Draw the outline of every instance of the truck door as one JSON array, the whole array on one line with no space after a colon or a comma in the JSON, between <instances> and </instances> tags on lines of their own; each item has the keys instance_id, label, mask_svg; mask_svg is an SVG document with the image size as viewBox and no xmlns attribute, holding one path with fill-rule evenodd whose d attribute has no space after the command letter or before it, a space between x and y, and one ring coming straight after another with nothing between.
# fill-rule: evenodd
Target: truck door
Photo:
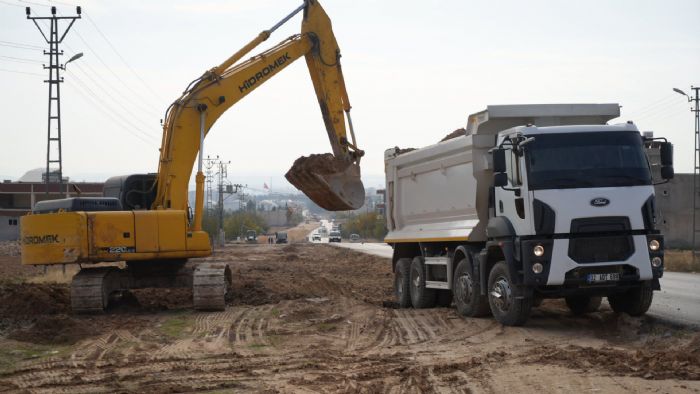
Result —
<instances>
[{"instance_id":1,"label":"truck door","mask_svg":"<svg viewBox=\"0 0 700 394\"><path fill-rule=\"evenodd\" d=\"M495 205L496 215L507 217L513 225L517 235L528 235L532 234L531 225L531 219L530 200L526 185L526 175L523 158L518 156L513 150L509 149L506 152L506 164L508 179L508 185L504 188L499 187L495 189Z\"/></svg>"}]
</instances>

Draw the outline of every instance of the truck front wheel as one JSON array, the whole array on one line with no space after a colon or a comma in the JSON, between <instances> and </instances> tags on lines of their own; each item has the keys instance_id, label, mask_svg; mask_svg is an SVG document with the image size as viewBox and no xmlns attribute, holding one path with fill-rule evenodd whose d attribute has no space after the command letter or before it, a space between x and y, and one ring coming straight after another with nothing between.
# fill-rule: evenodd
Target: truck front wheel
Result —
<instances>
[{"instance_id":1,"label":"truck front wheel","mask_svg":"<svg viewBox=\"0 0 700 394\"><path fill-rule=\"evenodd\" d=\"M504 325L511 326L520 326L524 324L529 317L533 302L533 295L526 295L522 297L516 297L514 284L509 272L507 265L504 261L499 261L492 269L489 275L489 282L488 297L491 310L496 320Z\"/></svg>"},{"instance_id":2,"label":"truck front wheel","mask_svg":"<svg viewBox=\"0 0 700 394\"><path fill-rule=\"evenodd\" d=\"M394 275L394 291L399 308L407 308L411 306L410 287L410 273L411 259L407 258L399 258L396 264Z\"/></svg>"},{"instance_id":3,"label":"truck front wheel","mask_svg":"<svg viewBox=\"0 0 700 394\"><path fill-rule=\"evenodd\" d=\"M602 301L602 297L580 296L570 296L564 298L568 307L574 315L583 315L583 314L596 312L599 308Z\"/></svg>"},{"instance_id":4,"label":"truck front wheel","mask_svg":"<svg viewBox=\"0 0 700 394\"><path fill-rule=\"evenodd\" d=\"M415 257L411 263L410 278L411 284L410 289L411 302L414 308L419 309L435 307L436 302L436 290L426 288L426 278L425 276L426 272L422 257Z\"/></svg>"},{"instance_id":5,"label":"truck front wheel","mask_svg":"<svg viewBox=\"0 0 700 394\"><path fill-rule=\"evenodd\" d=\"M453 288L455 305L459 314L469 317L479 317L488 315L490 313L488 297L480 294L480 288L478 279L474 277L474 273L472 265L468 258L463 258L457 265L455 272Z\"/></svg>"},{"instance_id":6,"label":"truck front wheel","mask_svg":"<svg viewBox=\"0 0 700 394\"><path fill-rule=\"evenodd\" d=\"M608 296L608 302L613 310L618 313L626 313L632 316L640 316L646 313L650 307L653 299L653 290L650 281L645 281L639 286L622 293Z\"/></svg>"}]
</instances>

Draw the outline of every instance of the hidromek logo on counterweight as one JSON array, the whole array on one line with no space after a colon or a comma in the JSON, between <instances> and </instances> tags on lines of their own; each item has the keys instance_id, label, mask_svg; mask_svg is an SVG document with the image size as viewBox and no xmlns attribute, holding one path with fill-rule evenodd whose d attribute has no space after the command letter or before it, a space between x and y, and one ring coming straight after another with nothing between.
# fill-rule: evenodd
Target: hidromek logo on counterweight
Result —
<instances>
[{"instance_id":1,"label":"hidromek logo on counterweight","mask_svg":"<svg viewBox=\"0 0 700 394\"><path fill-rule=\"evenodd\" d=\"M268 65L259 72L258 71L255 75L244 82L243 85L239 86L239 91L242 93L251 88L259 81L265 77L278 67L284 64L291 59L287 52L283 55L276 59L274 63Z\"/></svg>"},{"instance_id":2,"label":"hidromek logo on counterweight","mask_svg":"<svg viewBox=\"0 0 700 394\"><path fill-rule=\"evenodd\" d=\"M48 235L36 236L26 236L22 238L22 243L26 245L38 244L42 244L59 243L58 236L57 234L46 234Z\"/></svg>"}]
</instances>

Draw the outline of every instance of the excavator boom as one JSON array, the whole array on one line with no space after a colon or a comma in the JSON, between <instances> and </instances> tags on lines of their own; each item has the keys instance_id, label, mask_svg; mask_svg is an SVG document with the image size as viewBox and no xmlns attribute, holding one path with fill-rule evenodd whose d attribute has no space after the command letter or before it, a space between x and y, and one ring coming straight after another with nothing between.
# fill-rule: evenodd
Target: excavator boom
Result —
<instances>
[{"instance_id":1,"label":"excavator boom","mask_svg":"<svg viewBox=\"0 0 700 394\"><path fill-rule=\"evenodd\" d=\"M340 66L340 52L332 31L330 19L317 1L309 0L293 13L304 11L301 34L290 37L272 48L241 63L235 63L269 36L280 24L259 34L256 38L220 65L209 70L191 84L181 97L172 104L166 116L158 175L158 187L154 209L186 209L189 178L197 153L202 157L204 146L204 138L217 119L230 107L259 87L300 57L305 57L331 146L333 155L317 155L299 159L286 175L288 180L318 204L328 210L349 210L359 208L364 202L364 188L360 179L359 160L363 153L355 144L353 132L349 140L344 117L349 116L350 106ZM194 229L200 222L204 180L200 165L197 177L198 192L195 207Z\"/></svg>"}]
</instances>

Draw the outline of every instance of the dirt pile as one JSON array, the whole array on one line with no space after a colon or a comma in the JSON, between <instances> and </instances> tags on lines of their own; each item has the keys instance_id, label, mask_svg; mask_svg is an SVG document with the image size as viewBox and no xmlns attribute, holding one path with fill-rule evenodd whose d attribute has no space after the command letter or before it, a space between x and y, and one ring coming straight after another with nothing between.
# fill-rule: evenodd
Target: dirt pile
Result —
<instances>
[{"instance_id":1,"label":"dirt pile","mask_svg":"<svg viewBox=\"0 0 700 394\"><path fill-rule=\"evenodd\" d=\"M338 296L342 295L355 297L376 305L382 305L383 301L391 299L391 264L385 259L356 252L350 250L323 245L303 244L295 244L282 247L269 248L251 245L237 246L236 264L231 266L234 272L233 282L234 304L257 305L301 298ZM240 253L241 249L248 250L248 253ZM373 273L366 276L362 273Z\"/></svg>"},{"instance_id":2,"label":"dirt pile","mask_svg":"<svg viewBox=\"0 0 700 394\"><path fill-rule=\"evenodd\" d=\"M0 285L0 318L19 318L32 317L40 315L48 315L65 314L70 312L70 306L69 289L67 285L48 284L25 284L4 284Z\"/></svg>"},{"instance_id":3,"label":"dirt pile","mask_svg":"<svg viewBox=\"0 0 700 394\"><path fill-rule=\"evenodd\" d=\"M568 368L584 370L596 370L605 374L633 376L656 380L665 379L700 380L700 334L696 334L682 344L664 349L640 349L636 351L632 351L613 348L595 348L572 345L564 347L546 346L540 349L538 356L530 360L536 362L546 364L556 363Z\"/></svg>"},{"instance_id":4,"label":"dirt pile","mask_svg":"<svg viewBox=\"0 0 700 394\"><path fill-rule=\"evenodd\" d=\"M69 316L63 314L59 315L49 315L39 316L36 320L30 327L15 330L9 334L8 338L20 341L46 345L69 344L73 344L84 338L95 334L90 325Z\"/></svg>"},{"instance_id":5,"label":"dirt pile","mask_svg":"<svg viewBox=\"0 0 700 394\"><path fill-rule=\"evenodd\" d=\"M349 165L347 163L336 159L334 155L330 153L326 153L324 154L312 154L308 156L303 156L296 159L292 166L285 175L288 178L297 176L301 174L315 173L322 174L330 174L343 171Z\"/></svg>"},{"instance_id":6,"label":"dirt pile","mask_svg":"<svg viewBox=\"0 0 700 394\"><path fill-rule=\"evenodd\" d=\"M463 128L459 128L448 134L439 141L441 142L446 141L455 138L466 135L466 130Z\"/></svg>"},{"instance_id":7,"label":"dirt pile","mask_svg":"<svg viewBox=\"0 0 700 394\"><path fill-rule=\"evenodd\" d=\"M0 241L0 255L5 256L10 256L12 257L20 255L20 245L19 241Z\"/></svg>"}]
</instances>

